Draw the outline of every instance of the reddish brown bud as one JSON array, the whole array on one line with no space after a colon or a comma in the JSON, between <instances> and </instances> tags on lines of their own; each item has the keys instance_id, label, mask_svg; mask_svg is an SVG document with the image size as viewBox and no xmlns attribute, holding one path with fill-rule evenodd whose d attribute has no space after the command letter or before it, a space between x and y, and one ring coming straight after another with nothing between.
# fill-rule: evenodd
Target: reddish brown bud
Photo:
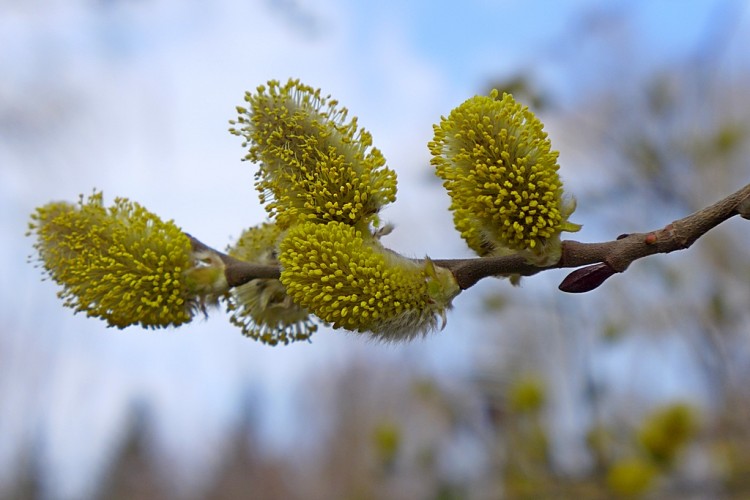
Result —
<instances>
[{"instance_id":1,"label":"reddish brown bud","mask_svg":"<svg viewBox=\"0 0 750 500\"><path fill-rule=\"evenodd\" d=\"M590 291L600 286L608 278L617 273L609 264L603 263L599 263L578 269L570 273L562 282L558 288L562 291L570 293L582 293Z\"/></svg>"}]
</instances>

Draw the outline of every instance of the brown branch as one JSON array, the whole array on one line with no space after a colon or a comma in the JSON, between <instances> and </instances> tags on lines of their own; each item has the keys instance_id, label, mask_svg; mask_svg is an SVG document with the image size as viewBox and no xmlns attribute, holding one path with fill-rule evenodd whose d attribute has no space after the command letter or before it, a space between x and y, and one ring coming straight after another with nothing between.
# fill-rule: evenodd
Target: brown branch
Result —
<instances>
[{"instance_id":1,"label":"brown branch","mask_svg":"<svg viewBox=\"0 0 750 500\"><path fill-rule=\"evenodd\" d=\"M192 248L194 252L209 252L219 256L225 266L224 272L227 283L230 287L236 287L258 278L269 278L278 279L280 276L280 268L277 266L256 264L243 261L214 249L206 245L189 234L187 234L191 242Z\"/></svg>"},{"instance_id":2,"label":"brown branch","mask_svg":"<svg viewBox=\"0 0 750 500\"><path fill-rule=\"evenodd\" d=\"M560 286L561 290L571 292L585 292L595 288L611 275L625 271L634 260L658 253L668 253L690 247L694 242L715 226L736 215L750 218L750 184L712 205L671 223L661 229L645 233L634 233L620 236L615 240L596 243L586 243L570 240L562 241L562 257L556 265L539 267L527 263L524 257L518 254L500 257L433 260L434 264L451 270L462 290L468 289L482 279L491 276L514 274L529 276L548 269L588 267L574 271ZM258 265L242 261L212 249L190 236L194 249L215 252L226 265L225 275L230 286L237 286L257 278L278 278L280 274L279 266Z\"/></svg>"}]
</instances>

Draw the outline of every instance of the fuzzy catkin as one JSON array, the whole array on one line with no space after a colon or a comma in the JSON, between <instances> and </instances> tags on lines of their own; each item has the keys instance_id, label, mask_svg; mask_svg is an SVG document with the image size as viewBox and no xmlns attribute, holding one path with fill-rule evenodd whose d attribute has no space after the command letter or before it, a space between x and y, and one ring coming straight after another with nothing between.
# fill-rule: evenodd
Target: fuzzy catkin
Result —
<instances>
[{"instance_id":1,"label":"fuzzy catkin","mask_svg":"<svg viewBox=\"0 0 750 500\"><path fill-rule=\"evenodd\" d=\"M368 132L358 126L356 116L349 121L347 108L338 107L338 102L297 80L289 80L285 85L273 80L244 96L248 108L238 107L238 119L231 122L230 132L245 139L244 145L249 151L245 159L260 164L255 181L261 200L269 214L281 228L285 229L301 221L322 222L336 221L364 229L377 222L377 215L385 204L395 201L396 189L396 173L388 168L380 151L372 146L372 137Z\"/></svg>"},{"instance_id":2,"label":"fuzzy catkin","mask_svg":"<svg viewBox=\"0 0 750 500\"><path fill-rule=\"evenodd\" d=\"M294 301L303 306L334 327L367 333L382 340L406 340L416 337L436 328L459 289L450 271L435 266L428 260L418 263L385 250L377 239L350 226L339 222L320 224L306 222L291 228L281 243L279 259L282 265L281 281Z\"/></svg>"},{"instance_id":3,"label":"fuzzy catkin","mask_svg":"<svg viewBox=\"0 0 750 500\"><path fill-rule=\"evenodd\" d=\"M525 252L529 261L540 266L555 263L560 257L560 232L577 231L581 227L567 220L575 208L575 200L563 196L562 183L558 175L557 152L551 150L551 144L541 122L525 107L515 101L511 95L505 94L500 98L496 89L488 96L474 96L456 108L434 128L434 139L428 144L432 155L431 161L450 196L455 226L469 246L480 255L499 255L516 252Z\"/></svg>"},{"instance_id":4,"label":"fuzzy catkin","mask_svg":"<svg viewBox=\"0 0 750 500\"><path fill-rule=\"evenodd\" d=\"M241 329L244 335L269 345L286 344L291 342L309 340L317 328L308 311L294 303L278 279L262 279L258 278L232 289L227 297L227 307L230 314L230 321ZM236 244L229 248L228 253L238 259L259 264L277 265L277 248L282 232L278 225L270 221L245 230Z\"/></svg>"},{"instance_id":5,"label":"fuzzy catkin","mask_svg":"<svg viewBox=\"0 0 750 500\"><path fill-rule=\"evenodd\" d=\"M121 328L135 324L148 328L175 326L190 322L199 305L191 279L187 272L192 265L191 245L187 236L171 221L165 222L138 204L122 198L116 198L112 207L104 207L101 193L93 193L85 202L82 196L77 204L51 203L37 209L30 219L29 234L37 237L34 246L38 253L38 259L45 271L62 289L58 294L67 307L105 320L109 326Z\"/></svg>"}]
</instances>

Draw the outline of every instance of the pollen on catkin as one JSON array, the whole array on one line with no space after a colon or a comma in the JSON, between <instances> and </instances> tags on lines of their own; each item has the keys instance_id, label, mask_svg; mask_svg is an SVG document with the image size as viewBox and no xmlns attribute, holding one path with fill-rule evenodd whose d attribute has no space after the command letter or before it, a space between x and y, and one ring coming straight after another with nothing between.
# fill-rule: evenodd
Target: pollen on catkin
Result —
<instances>
[{"instance_id":1,"label":"pollen on catkin","mask_svg":"<svg viewBox=\"0 0 750 500\"><path fill-rule=\"evenodd\" d=\"M227 297L227 308L230 314L230 321L241 329L244 335L269 345L288 344L293 341L308 340L317 329L317 325L312 320L308 311L294 303L278 279L253 279L247 283L232 289ZM235 245L228 249L229 255L247 262L270 265L278 265L277 248L282 232L278 225L271 223L264 223L244 231Z\"/></svg>"},{"instance_id":2,"label":"pollen on catkin","mask_svg":"<svg viewBox=\"0 0 750 500\"><path fill-rule=\"evenodd\" d=\"M439 318L445 319L445 313L460 290L451 271L436 266L428 259L416 262L384 249L376 238L344 223L317 224L308 222L300 224L290 229L281 242L279 258L282 266L281 281L293 300L336 328L368 333L378 339L389 341L408 340L423 334L437 327Z\"/></svg>"},{"instance_id":3,"label":"pollen on catkin","mask_svg":"<svg viewBox=\"0 0 750 500\"><path fill-rule=\"evenodd\" d=\"M34 244L41 265L49 276L63 288L58 294L67 307L104 320L111 326L122 328L132 325L155 328L184 324L190 321L200 304L190 277L185 274L193 266L190 239L171 221L165 222L138 204L118 197L110 208L104 207L101 192L90 195L85 201L82 195L77 204L59 202L51 203L39 208L32 214L28 234L37 238Z\"/></svg>"},{"instance_id":4,"label":"pollen on catkin","mask_svg":"<svg viewBox=\"0 0 750 500\"><path fill-rule=\"evenodd\" d=\"M378 222L377 215L383 206L395 200L396 190L396 173L385 166L385 160L379 149L372 147L372 136L357 125L357 118L348 119L348 111L318 89L314 89L295 80L290 80L285 84L272 80L266 85L259 86L256 93L246 93L245 100L249 108L237 107L238 119L231 122L230 132L246 139L242 147L250 147L245 159L260 164L256 177L256 187L267 211L283 230L302 220L321 223L337 221L363 229Z\"/></svg>"},{"instance_id":5,"label":"pollen on catkin","mask_svg":"<svg viewBox=\"0 0 750 500\"><path fill-rule=\"evenodd\" d=\"M575 207L574 198L565 197L558 173L557 152L551 150L551 144L542 124L528 108L516 102L509 93L500 98L496 89L488 96L474 96L456 108L434 128L434 139L428 145L433 157L431 161L450 196L455 226L469 246L481 256L523 252L534 265L549 265L558 261L561 253L560 232L580 230L580 225L567 222Z\"/></svg>"}]
</instances>

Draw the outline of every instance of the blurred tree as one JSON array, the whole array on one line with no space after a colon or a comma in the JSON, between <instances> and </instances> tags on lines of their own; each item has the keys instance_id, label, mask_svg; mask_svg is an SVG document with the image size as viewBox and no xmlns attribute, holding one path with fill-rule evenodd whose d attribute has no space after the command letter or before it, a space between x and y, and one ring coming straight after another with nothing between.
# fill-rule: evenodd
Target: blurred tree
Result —
<instances>
[{"instance_id":1,"label":"blurred tree","mask_svg":"<svg viewBox=\"0 0 750 500\"><path fill-rule=\"evenodd\" d=\"M678 496L694 487L700 492L724 492L730 497L746 494L741 476L749 458L742 443L747 443L748 387L742 381L748 374L750 355L748 347L750 256L745 250L750 240L740 224L711 231L688 255L672 256L633 265L626 275L614 278L586 302L585 311L572 300L537 293L497 293L484 301L508 332L489 330L488 335L502 337L480 343L479 370L487 372L480 390L492 395L491 380L499 384L524 367L539 366L545 378L554 382L548 417L573 404L575 418L588 422L588 452L574 460L554 459L528 482L540 489L546 473L560 478L564 470L585 471L600 491L608 489L624 494L657 493L659 497ZM541 90L553 124L553 133L565 164L566 151L579 152L578 177L587 178L583 189L576 188L581 210L589 216L583 226L614 235L624 229L663 224L692 211L723 190L746 183L750 125L747 58L730 72L722 62L737 19L724 11L725 17L711 19L707 37L694 53L653 70L636 65L621 66L618 76L572 97ZM695 433L694 409L681 405L663 406L649 417L647 410L659 396L661 380L648 387L634 385L637 373L657 373L651 357L642 357L635 365L625 401L621 396L623 380L606 380L594 369L600 356L618 351L623 355L637 344L673 357L667 349L688 347L688 373L664 373L674 365L662 367L663 376L692 378L677 389L691 394L709 408L700 434ZM637 60L619 40L592 29L572 37L607 46L604 55L624 61ZM541 87L532 81L519 86L516 76L493 82L494 88L516 88L521 94ZM617 431L617 421L645 418L637 433ZM716 461L695 468L696 455L711 456L716 447L721 450ZM573 55L552 50L561 67ZM558 311L559 317L546 313L541 321L529 311ZM686 463L674 460L688 443ZM568 180L575 186L575 175L569 167ZM563 345L553 339L558 333L564 336ZM669 476L669 481L655 481L657 475ZM486 354L493 345L498 356ZM730 415L743 415L741 424ZM588 60L587 65L597 67L597 61Z\"/></svg>"},{"instance_id":2,"label":"blurred tree","mask_svg":"<svg viewBox=\"0 0 750 500\"><path fill-rule=\"evenodd\" d=\"M124 438L120 450L113 463L110 476L104 479L101 489L102 498L109 498L115 500L124 500L134 498L168 498L172 496L169 486L169 482L159 474L159 468L154 466L154 458L150 456L149 441L144 413L136 408L130 428L124 432Z\"/></svg>"}]
</instances>

